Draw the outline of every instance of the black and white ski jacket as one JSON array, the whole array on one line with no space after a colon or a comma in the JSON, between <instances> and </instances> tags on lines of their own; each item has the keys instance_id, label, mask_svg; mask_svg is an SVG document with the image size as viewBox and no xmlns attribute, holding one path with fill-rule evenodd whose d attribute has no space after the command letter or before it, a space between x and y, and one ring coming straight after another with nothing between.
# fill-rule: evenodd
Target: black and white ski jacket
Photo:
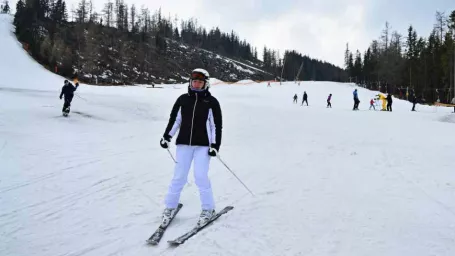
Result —
<instances>
[{"instance_id":1,"label":"black and white ski jacket","mask_svg":"<svg viewBox=\"0 0 455 256\"><path fill-rule=\"evenodd\" d=\"M181 95L176 101L171 112L169 121L163 137L167 138L168 136L173 137L179 129L179 133L176 142L177 145L182 144L196 146L211 146L218 150L220 149L222 134L222 115L220 105L218 101L208 90L200 91L195 91L188 89L188 93Z\"/></svg>"}]
</instances>

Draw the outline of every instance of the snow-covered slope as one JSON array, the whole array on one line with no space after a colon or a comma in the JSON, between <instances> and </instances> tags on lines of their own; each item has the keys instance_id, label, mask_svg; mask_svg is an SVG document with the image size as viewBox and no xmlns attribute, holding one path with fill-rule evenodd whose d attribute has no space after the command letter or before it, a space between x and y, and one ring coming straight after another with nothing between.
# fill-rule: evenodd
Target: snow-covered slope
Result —
<instances>
[{"instance_id":1,"label":"snow-covered slope","mask_svg":"<svg viewBox=\"0 0 455 256\"><path fill-rule=\"evenodd\" d=\"M56 75L46 71L46 69L36 62L32 57L28 55L16 38L13 33L14 30L11 24L13 19L12 15L0 14L0 60L0 72L1 76L0 85L2 87L17 88L32 88L38 90L56 89L56 83L62 84L64 79Z\"/></svg>"},{"instance_id":2,"label":"snow-covered slope","mask_svg":"<svg viewBox=\"0 0 455 256\"><path fill-rule=\"evenodd\" d=\"M0 26L0 50L9 47L8 58L0 58L2 83L0 89L0 255L10 256L35 255L136 255L393 255L455 255L455 233L454 116L449 109L418 106L418 112L410 112L411 104L395 99L394 112L367 111L368 101L375 93L360 88L360 111L352 112L352 84L312 82L273 84L269 89L265 83L242 86L219 84L210 89L220 102L223 110L224 128L221 157L256 195L252 197L216 158L211 163L210 175L218 209L231 204L235 209L178 248L169 248L166 242L194 226L199 212L199 196L191 174L181 198L184 207L157 247L146 246L145 241L158 225L168 184L172 176L173 160L158 144L167 123L170 111L176 97L186 91L186 84L160 89L80 86L74 99L71 117L65 118L60 115L62 103L58 96L63 79L50 74L30 59ZM298 93L300 102L303 91L309 94L309 107L291 103L294 93ZM332 109L325 108L328 93L333 93ZM20 67L27 67L33 76L20 75ZM170 150L175 154L175 144Z\"/></svg>"}]
</instances>

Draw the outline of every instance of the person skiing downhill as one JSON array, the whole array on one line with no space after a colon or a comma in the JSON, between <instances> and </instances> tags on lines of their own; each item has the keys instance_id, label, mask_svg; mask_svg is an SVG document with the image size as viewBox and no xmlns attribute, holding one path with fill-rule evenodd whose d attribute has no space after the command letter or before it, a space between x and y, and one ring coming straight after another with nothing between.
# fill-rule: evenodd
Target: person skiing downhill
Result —
<instances>
[{"instance_id":1,"label":"person skiing downhill","mask_svg":"<svg viewBox=\"0 0 455 256\"><path fill-rule=\"evenodd\" d=\"M416 111L415 108L418 101L417 97L414 93L412 96L412 100L413 106L411 111Z\"/></svg>"},{"instance_id":2,"label":"person skiing downhill","mask_svg":"<svg viewBox=\"0 0 455 256\"><path fill-rule=\"evenodd\" d=\"M70 110L71 103L74 96L74 93L77 89L79 85L79 83L77 82L75 87L67 80L64 81L64 86L63 86L59 97L61 100L63 95L64 97L64 104L62 110L63 115L67 116L69 114Z\"/></svg>"},{"instance_id":3,"label":"person skiing downhill","mask_svg":"<svg viewBox=\"0 0 455 256\"><path fill-rule=\"evenodd\" d=\"M162 215L165 226L173 217L178 207L181 192L187 181L188 174L192 161L194 161L194 172L195 182L199 190L202 210L197 223L199 227L211 219L215 214L215 205L210 181L208 176L210 157L216 157L220 148L222 135L222 114L220 105L217 99L208 90L210 86L209 79L209 74L206 70L198 68L192 71L189 81L188 92L178 97L172 109L167 127L160 141L160 146L167 149L173 137L179 129L179 133L176 142L176 163L174 169L174 174L165 197L165 208Z\"/></svg>"},{"instance_id":4,"label":"person skiing downhill","mask_svg":"<svg viewBox=\"0 0 455 256\"><path fill-rule=\"evenodd\" d=\"M392 99L392 95L389 93L387 96L387 111L388 111L392 112L392 105L393 101Z\"/></svg>"},{"instance_id":5,"label":"person skiing downhill","mask_svg":"<svg viewBox=\"0 0 455 256\"><path fill-rule=\"evenodd\" d=\"M303 96L301 105L302 107L305 102L306 102L306 103L308 107L308 96L305 90Z\"/></svg>"},{"instance_id":6,"label":"person skiing downhill","mask_svg":"<svg viewBox=\"0 0 455 256\"><path fill-rule=\"evenodd\" d=\"M359 110L358 108L360 101L358 97L358 93L356 88L353 93L354 101L354 105L353 110Z\"/></svg>"},{"instance_id":7,"label":"person skiing downhill","mask_svg":"<svg viewBox=\"0 0 455 256\"><path fill-rule=\"evenodd\" d=\"M331 102L332 94L329 94L328 98L327 99L327 108L330 108L328 107L332 108Z\"/></svg>"}]
</instances>

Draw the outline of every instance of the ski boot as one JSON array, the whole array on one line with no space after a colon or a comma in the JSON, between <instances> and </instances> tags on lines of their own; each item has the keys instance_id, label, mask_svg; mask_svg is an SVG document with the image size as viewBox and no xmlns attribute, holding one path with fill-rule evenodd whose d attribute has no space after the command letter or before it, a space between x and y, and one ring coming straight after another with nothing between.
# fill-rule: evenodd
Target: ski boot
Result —
<instances>
[{"instance_id":1,"label":"ski boot","mask_svg":"<svg viewBox=\"0 0 455 256\"><path fill-rule=\"evenodd\" d=\"M69 115L70 109L68 106L63 112L63 116L67 117Z\"/></svg>"},{"instance_id":2,"label":"ski boot","mask_svg":"<svg viewBox=\"0 0 455 256\"><path fill-rule=\"evenodd\" d=\"M201 215L200 213L199 219L197 223L198 228L199 227L204 226L207 222L211 220L214 215L215 217L215 213L216 214L214 209L210 210L202 210Z\"/></svg>"},{"instance_id":3,"label":"ski boot","mask_svg":"<svg viewBox=\"0 0 455 256\"><path fill-rule=\"evenodd\" d=\"M176 208L165 208L164 212L163 210L162 221L161 226L165 227L165 226L169 225L170 220L172 219L176 212Z\"/></svg>"}]
</instances>

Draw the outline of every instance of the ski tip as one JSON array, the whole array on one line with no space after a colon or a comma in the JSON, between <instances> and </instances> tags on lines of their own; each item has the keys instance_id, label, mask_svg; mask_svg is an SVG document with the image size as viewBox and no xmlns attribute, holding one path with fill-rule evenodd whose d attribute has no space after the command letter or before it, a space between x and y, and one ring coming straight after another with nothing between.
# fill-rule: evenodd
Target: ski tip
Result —
<instances>
[{"instance_id":1,"label":"ski tip","mask_svg":"<svg viewBox=\"0 0 455 256\"><path fill-rule=\"evenodd\" d=\"M149 245L153 245L154 246L158 244L156 241L150 240L146 240L146 243Z\"/></svg>"},{"instance_id":2,"label":"ski tip","mask_svg":"<svg viewBox=\"0 0 455 256\"><path fill-rule=\"evenodd\" d=\"M232 206L227 206L221 210L220 213L225 213L235 208Z\"/></svg>"},{"instance_id":3,"label":"ski tip","mask_svg":"<svg viewBox=\"0 0 455 256\"><path fill-rule=\"evenodd\" d=\"M178 242L174 240L170 240L169 242L168 240L168 244L172 246L178 246L182 244L181 242Z\"/></svg>"}]
</instances>

